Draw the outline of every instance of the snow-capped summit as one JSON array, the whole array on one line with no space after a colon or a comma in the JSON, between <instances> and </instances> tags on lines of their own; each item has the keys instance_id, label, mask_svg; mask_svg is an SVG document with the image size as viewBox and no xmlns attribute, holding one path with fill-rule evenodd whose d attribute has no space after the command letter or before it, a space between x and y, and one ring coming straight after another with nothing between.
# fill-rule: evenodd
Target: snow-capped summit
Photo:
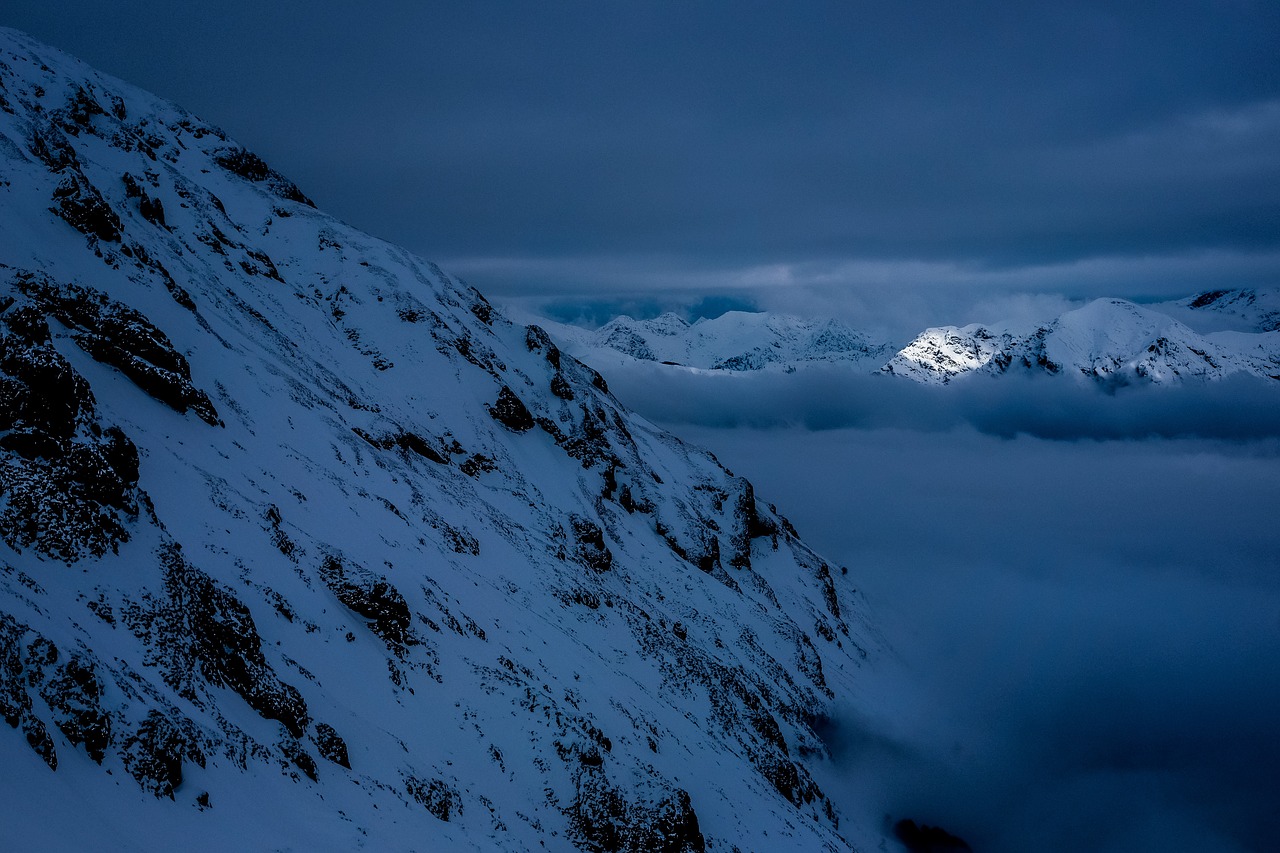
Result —
<instances>
[{"instance_id":1,"label":"snow-capped summit","mask_svg":"<svg viewBox=\"0 0 1280 853\"><path fill-rule=\"evenodd\" d=\"M1109 386L1146 383L1157 384L1216 380L1238 373L1273 379L1280 377L1280 333L1254 334L1228 331L1199 334L1163 312L1120 299L1103 298L1067 312L1028 333L1005 328L974 325L961 328L945 327L926 330L898 353L883 367L884 372L928 383L945 384L963 375L1025 372L1068 376Z\"/></svg>"},{"instance_id":2,"label":"snow-capped summit","mask_svg":"<svg viewBox=\"0 0 1280 853\"><path fill-rule=\"evenodd\" d=\"M541 328L514 324L479 294L435 266L320 213L297 187L215 127L12 30L0 30L0 716L0 809L7 844L26 849L239 849L286 845L304 849L611 850L847 849L879 840L820 790L812 772L827 752L818 730L833 701L861 702L859 671L874 648L852 581L805 546L785 519L712 458L622 409L599 374L559 350Z\"/></svg>"},{"instance_id":3,"label":"snow-capped summit","mask_svg":"<svg viewBox=\"0 0 1280 853\"><path fill-rule=\"evenodd\" d=\"M606 364L616 360L618 352L627 358L711 370L747 371L764 370L792 371L801 365L819 363L845 363L863 369L879 366L892 352L892 348L876 342L837 319L806 319L773 313L732 311L713 318L701 318L690 324L671 312L649 320L637 320L621 315L593 331L553 323L549 329L572 353L594 363Z\"/></svg>"}]
</instances>

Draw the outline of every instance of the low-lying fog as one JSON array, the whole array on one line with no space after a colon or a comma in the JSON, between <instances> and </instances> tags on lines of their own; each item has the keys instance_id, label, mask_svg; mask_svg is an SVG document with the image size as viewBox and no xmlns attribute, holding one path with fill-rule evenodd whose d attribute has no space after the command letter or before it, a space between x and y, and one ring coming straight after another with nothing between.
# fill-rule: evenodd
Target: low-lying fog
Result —
<instances>
[{"instance_id":1,"label":"low-lying fog","mask_svg":"<svg viewBox=\"0 0 1280 853\"><path fill-rule=\"evenodd\" d=\"M1280 391L1251 382L1163 393L1125 390L1112 396L1040 384L938 389L805 377L680 377L677 381L643 367L606 376L622 401L712 451L792 520L807 541L856 577L894 654L869 675L885 709L866 719L846 709L828 733L835 757L824 784L854 819L876 822L904 817L945 827L981 851L1238 851L1273 849L1280 840L1280 731Z\"/></svg>"}]
</instances>

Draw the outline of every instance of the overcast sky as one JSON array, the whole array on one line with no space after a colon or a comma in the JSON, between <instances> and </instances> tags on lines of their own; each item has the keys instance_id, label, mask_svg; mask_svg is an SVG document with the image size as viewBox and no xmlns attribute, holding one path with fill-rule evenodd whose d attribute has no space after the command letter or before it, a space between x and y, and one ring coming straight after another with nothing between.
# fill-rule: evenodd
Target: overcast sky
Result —
<instances>
[{"instance_id":1,"label":"overcast sky","mask_svg":"<svg viewBox=\"0 0 1280 853\"><path fill-rule=\"evenodd\" d=\"M298 182L321 206L358 226L441 262L496 297L539 296L659 305L727 295L760 305L820 311L835 305L962 305L1010 292L1079 296L1187 294L1211 286L1280 282L1280 8L1274 1L1023 4L807 2L660 3L162 2L155 0L5 0L0 20L175 101L224 129Z\"/></svg>"}]
</instances>

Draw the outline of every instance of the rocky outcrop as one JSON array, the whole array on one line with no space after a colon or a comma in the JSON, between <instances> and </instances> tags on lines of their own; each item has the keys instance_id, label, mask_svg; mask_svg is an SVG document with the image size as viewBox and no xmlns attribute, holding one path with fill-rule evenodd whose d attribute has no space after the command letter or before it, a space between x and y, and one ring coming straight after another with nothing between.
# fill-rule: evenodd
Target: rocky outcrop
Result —
<instances>
[{"instance_id":1,"label":"rocky outcrop","mask_svg":"<svg viewBox=\"0 0 1280 853\"><path fill-rule=\"evenodd\" d=\"M153 709L125 741L121 753L124 765L142 789L158 797L174 799L175 793L183 781L183 760L189 760L203 767L206 759L183 726L177 725L158 710Z\"/></svg>"},{"instance_id":2,"label":"rocky outcrop","mask_svg":"<svg viewBox=\"0 0 1280 853\"><path fill-rule=\"evenodd\" d=\"M704 853L706 845L688 793L678 789L657 800L629 800L621 789L611 784L602 771L587 766L577 775L575 796L568 810L574 843L581 849L595 853Z\"/></svg>"},{"instance_id":3,"label":"rocky outcrop","mask_svg":"<svg viewBox=\"0 0 1280 853\"><path fill-rule=\"evenodd\" d=\"M270 191L284 199L315 207L314 202L307 198L296 185L270 167L257 155L241 147L230 146L217 151L213 154L213 162L232 173L254 183L264 184Z\"/></svg>"},{"instance_id":4,"label":"rocky outcrop","mask_svg":"<svg viewBox=\"0 0 1280 853\"><path fill-rule=\"evenodd\" d=\"M503 386L495 403L489 407L490 414L494 419L513 432L522 433L534 428L535 422L527 407L507 386Z\"/></svg>"},{"instance_id":5,"label":"rocky outcrop","mask_svg":"<svg viewBox=\"0 0 1280 853\"><path fill-rule=\"evenodd\" d=\"M368 620L368 627L390 647L399 650L415 642L411 628L412 616L404 596L385 579L359 566L346 564L337 556L327 555L320 566L320 576L343 605Z\"/></svg>"},{"instance_id":6,"label":"rocky outcrop","mask_svg":"<svg viewBox=\"0 0 1280 853\"><path fill-rule=\"evenodd\" d=\"M320 721L315 727L315 742L321 756L334 763L347 769L351 768L347 747L345 742L333 727Z\"/></svg>"},{"instance_id":7,"label":"rocky outcrop","mask_svg":"<svg viewBox=\"0 0 1280 853\"><path fill-rule=\"evenodd\" d=\"M71 336L77 345L96 360L116 368L154 398L181 413L191 411L212 426L220 423L217 413L207 395L192 384L190 366L164 333L139 312L92 289L72 284L57 284L45 275L19 272L14 278L14 286L28 297L35 307L71 329Z\"/></svg>"},{"instance_id":8,"label":"rocky outcrop","mask_svg":"<svg viewBox=\"0 0 1280 853\"><path fill-rule=\"evenodd\" d=\"M0 538L15 548L30 548L57 559L74 560L86 554L101 555L129 538L124 522L138 512L138 455L134 444L116 427L103 425L97 415L95 400L87 382L53 345L44 312L33 303L10 297L0 316L5 332L0 332L0 485L8 499L0 507Z\"/></svg>"},{"instance_id":9,"label":"rocky outcrop","mask_svg":"<svg viewBox=\"0 0 1280 853\"><path fill-rule=\"evenodd\" d=\"M163 571L164 597L150 596L126 609L125 620L151 650L151 660L162 668L166 682L184 698L204 707L210 699L206 686L230 688L264 718L279 721L294 738L302 737L310 718L305 701L297 689L281 681L262 654L262 642L249 609L226 588L189 563L176 545L165 545L158 555Z\"/></svg>"}]
</instances>

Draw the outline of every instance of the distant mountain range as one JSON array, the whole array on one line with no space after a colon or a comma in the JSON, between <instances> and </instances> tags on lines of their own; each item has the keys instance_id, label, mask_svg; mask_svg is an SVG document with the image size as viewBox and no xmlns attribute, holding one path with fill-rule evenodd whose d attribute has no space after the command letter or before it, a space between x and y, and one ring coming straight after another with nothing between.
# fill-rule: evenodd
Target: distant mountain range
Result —
<instances>
[{"instance_id":1,"label":"distant mountain range","mask_svg":"<svg viewBox=\"0 0 1280 853\"><path fill-rule=\"evenodd\" d=\"M793 371L816 364L845 365L857 371L903 377L925 384L944 384L975 375L1038 374L1069 377L1106 386L1212 381L1239 374L1280 381L1280 291L1233 290L1205 293L1179 301L1145 305L1114 298L1097 299L1045 323L1030 327L998 323L928 328L901 346L874 340L837 319L806 319L767 313L730 312L719 317L688 323L672 313L645 321L620 316L594 331L556 323L547 326L569 351L588 362L603 365L631 361L660 362L674 367L714 371Z\"/></svg>"},{"instance_id":2,"label":"distant mountain range","mask_svg":"<svg viewBox=\"0 0 1280 853\"><path fill-rule=\"evenodd\" d=\"M594 331L562 324L550 324L546 327L572 352L602 364L616 360L617 353L630 359L709 370L750 371L758 370L789 371L802 364L821 363L851 364L870 369L878 368L895 350L890 346L873 340L837 319L813 320L775 314L732 311L717 317L689 323L671 312L653 319L637 320L622 315Z\"/></svg>"}]
</instances>

